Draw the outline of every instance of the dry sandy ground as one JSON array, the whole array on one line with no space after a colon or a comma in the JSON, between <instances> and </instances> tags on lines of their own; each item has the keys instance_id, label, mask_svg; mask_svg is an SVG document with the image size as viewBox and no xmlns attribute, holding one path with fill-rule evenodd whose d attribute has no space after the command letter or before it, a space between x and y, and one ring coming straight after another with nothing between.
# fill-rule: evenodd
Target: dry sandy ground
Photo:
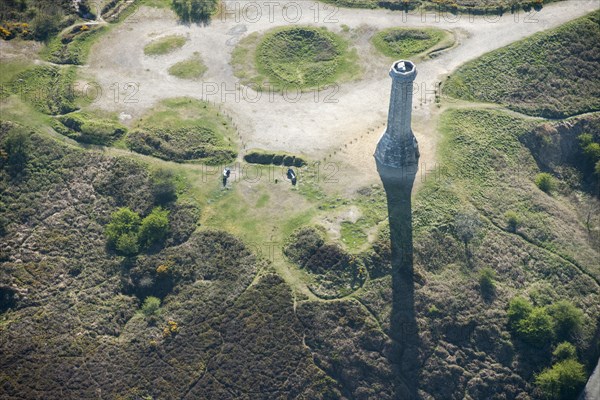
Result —
<instances>
[{"instance_id":1,"label":"dry sandy ground","mask_svg":"<svg viewBox=\"0 0 600 400\"><path fill-rule=\"evenodd\" d=\"M420 144L424 169L431 169L435 162L436 124L439 111L435 104L433 91L437 83L458 66L485 53L540 31L557 26L599 8L597 0L575 0L550 4L538 13L507 14L501 17L454 16L450 14L406 14L398 11L341 9L310 1L258 2L226 2L227 9L240 11L224 13L205 26L179 24L171 11L143 7L134 15L101 39L92 49L89 65L82 68L84 74L99 84L103 92L93 106L106 110L132 115L132 122L161 99L179 96L189 96L214 102L231 116L241 135L241 148L260 148L302 153L314 160L341 162L335 186L349 190L378 180L371 154L385 124L391 81L387 74L390 60L375 54L368 40L375 30L395 26L418 27L436 27L452 31L457 39L457 45L417 64L418 73L414 97L413 128ZM287 98L278 94L258 93L239 85L230 65L231 52L239 39L253 32L265 30L290 23L324 26L335 32L341 32L343 24L349 26L353 42L358 50L364 72L359 80L343 83L337 88L324 88L317 99L314 93L303 93L298 100L293 100L297 93L291 90ZM193 82L178 79L166 73L169 66L190 56L199 51L209 69L201 81ZM144 46L159 37L173 34L182 34L189 39L182 48L168 55L150 57L143 54ZM117 99L114 91L118 85L121 92Z\"/></svg>"}]
</instances>

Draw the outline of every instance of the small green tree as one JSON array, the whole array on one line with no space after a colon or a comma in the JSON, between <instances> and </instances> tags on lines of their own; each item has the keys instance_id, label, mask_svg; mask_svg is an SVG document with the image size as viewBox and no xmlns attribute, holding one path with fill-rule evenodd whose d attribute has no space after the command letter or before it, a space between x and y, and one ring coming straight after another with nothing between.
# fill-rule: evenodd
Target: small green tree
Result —
<instances>
[{"instance_id":1,"label":"small green tree","mask_svg":"<svg viewBox=\"0 0 600 400\"><path fill-rule=\"evenodd\" d=\"M505 218L507 222L508 230L511 232L515 233L520 225L521 224L521 220L519 216L516 212L511 210L512 211L507 211L504 215Z\"/></svg>"},{"instance_id":2,"label":"small green tree","mask_svg":"<svg viewBox=\"0 0 600 400\"><path fill-rule=\"evenodd\" d=\"M495 290L495 282L496 274L494 270L488 267L485 267L480 271L479 276L479 283L481 292L485 296L490 296L494 294Z\"/></svg>"},{"instance_id":3,"label":"small green tree","mask_svg":"<svg viewBox=\"0 0 600 400\"><path fill-rule=\"evenodd\" d=\"M535 378L535 382L538 388L544 397L549 399L566 400L575 399L585 384L586 378L584 367L581 363L573 359L568 359L558 363L543 371Z\"/></svg>"},{"instance_id":4,"label":"small green tree","mask_svg":"<svg viewBox=\"0 0 600 400\"><path fill-rule=\"evenodd\" d=\"M600 162L600 143L594 142L592 134L585 133L578 136L580 147L583 153L585 161L587 165L590 169L594 168L596 163Z\"/></svg>"},{"instance_id":5,"label":"small green tree","mask_svg":"<svg viewBox=\"0 0 600 400\"><path fill-rule=\"evenodd\" d=\"M156 315L159 309L161 304L161 300L158 298L153 296L149 296L145 298L145 299L141 309L144 314L145 315L149 317L150 316Z\"/></svg>"},{"instance_id":6,"label":"small green tree","mask_svg":"<svg viewBox=\"0 0 600 400\"><path fill-rule=\"evenodd\" d=\"M556 361L563 361L569 359L576 359L577 357L576 350L575 346L568 342L559 343L553 352L553 356Z\"/></svg>"},{"instance_id":7,"label":"small green tree","mask_svg":"<svg viewBox=\"0 0 600 400\"><path fill-rule=\"evenodd\" d=\"M580 146L582 149L586 147L588 145L592 143L593 143L593 137L591 134L587 133L583 133L578 136L578 138Z\"/></svg>"},{"instance_id":8,"label":"small green tree","mask_svg":"<svg viewBox=\"0 0 600 400\"><path fill-rule=\"evenodd\" d=\"M554 333L554 327L552 319L545 309L540 307L535 307L528 316L520 321L517 325L517 334L526 342L535 347L541 348L548 344L552 341Z\"/></svg>"},{"instance_id":9,"label":"small green tree","mask_svg":"<svg viewBox=\"0 0 600 400\"><path fill-rule=\"evenodd\" d=\"M114 212L111 216L111 220L107 225L105 229L105 234L108 240L109 246L115 246L122 235L129 234L137 234L140 224L140 216L129 208L123 207Z\"/></svg>"},{"instance_id":10,"label":"small green tree","mask_svg":"<svg viewBox=\"0 0 600 400\"><path fill-rule=\"evenodd\" d=\"M541 173L536 175L535 182L536 186L541 190L549 194L554 190L556 186L556 182L553 176L548 173Z\"/></svg>"},{"instance_id":11,"label":"small green tree","mask_svg":"<svg viewBox=\"0 0 600 400\"><path fill-rule=\"evenodd\" d=\"M209 20L211 16L216 10L218 4L217 0L173 0L172 4L172 8L182 21L187 23L192 22L205 22Z\"/></svg>"},{"instance_id":12,"label":"small green tree","mask_svg":"<svg viewBox=\"0 0 600 400\"><path fill-rule=\"evenodd\" d=\"M582 311L576 307L570 302L566 300L561 300L548 307L548 312L552 319L553 317L556 337L560 340L565 340L571 337L578 332L579 332L583 323L584 315Z\"/></svg>"},{"instance_id":13,"label":"small green tree","mask_svg":"<svg viewBox=\"0 0 600 400\"><path fill-rule=\"evenodd\" d=\"M516 330L520 321L528 317L531 312L533 308L532 304L526 299L522 297L515 297L509 302L509 307L507 312L509 327L516 331Z\"/></svg>"},{"instance_id":14,"label":"small green tree","mask_svg":"<svg viewBox=\"0 0 600 400\"><path fill-rule=\"evenodd\" d=\"M169 211L164 209L161 207L156 207L151 212L151 213L142 220L139 232L139 241L141 246L148 247L162 243L166 238L168 231L168 226L169 222L168 217Z\"/></svg>"},{"instance_id":15,"label":"small green tree","mask_svg":"<svg viewBox=\"0 0 600 400\"><path fill-rule=\"evenodd\" d=\"M127 233L123 234L117 239L115 247L118 252L126 256L133 256L139 252L138 237L135 232L130 232L132 233Z\"/></svg>"}]
</instances>

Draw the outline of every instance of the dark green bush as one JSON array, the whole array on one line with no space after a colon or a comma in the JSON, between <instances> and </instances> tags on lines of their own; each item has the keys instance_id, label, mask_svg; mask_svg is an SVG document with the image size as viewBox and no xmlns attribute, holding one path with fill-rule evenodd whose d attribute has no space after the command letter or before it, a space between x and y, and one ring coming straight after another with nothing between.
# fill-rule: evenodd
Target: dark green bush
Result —
<instances>
[{"instance_id":1,"label":"dark green bush","mask_svg":"<svg viewBox=\"0 0 600 400\"><path fill-rule=\"evenodd\" d=\"M284 156L283 159L283 165L286 166L293 166L294 162L294 156Z\"/></svg>"},{"instance_id":2,"label":"dark green bush","mask_svg":"<svg viewBox=\"0 0 600 400\"><path fill-rule=\"evenodd\" d=\"M548 399L565 400L575 399L585 384L586 378L584 367L581 363L573 359L569 359L560 362L554 365L550 368L546 369L536 376L535 382L543 397Z\"/></svg>"},{"instance_id":3,"label":"dark green bush","mask_svg":"<svg viewBox=\"0 0 600 400\"><path fill-rule=\"evenodd\" d=\"M217 0L172 0L172 8L182 21L187 23L192 22L207 22L216 10L219 3Z\"/></svg>"},{"instance_id":4,"label":"dark green bush","mask_svg":"<svg viewBox=\"0 0 600 400\"><path fill-rule=\"evenodd\" d=\"M507 222L507 226L509 231L515 233L520 225L521 223L521 219L519 215L514 211L507 211L504 216Z\"/></svg>"},{"instance_id":5,"label":"dark green bush","mask_svg":"<svg viewBox=\"0 0 600 400\"><path fill-rule=\"evenodd\" d=\"M541 348L551 343L554 337L554 326L552 318L544 308L536 307L524 319L520 320L517 326L517 334L526 342L535 347Z\"/></svg>"},{"instance_id":6,"label":"dark green bush","mask_svg":"<svg viewBox=\"0 0 600 400\"><path fill-rule=\"evenodd\" d=\"M129 234L137 234L140 224L140 216L129 208L123 207L114 212L111 216L111 220L105 228L105 234L107 237L109 245L116 246L120 237ZM130 238L124 241L129 242Z\"/></svg>"},{"instance_id":7,"label":"dark green bush","mask_svg":"<svg viewBox=\"0 0 600 400\"><path fill-rule=\"evenodd\" d=\"M548 311L554 322L554 326L556 337L560 340L567 340L580 331L583 321L584 316L583 312L568 301L564 300L561 300L549 306Z\"/></svg>"},{"instance_id":8,"label":"dark green bush","mask_svg":"<svg viewBox=\"0 0 600 400\"><path fill-rule=\"evenodd\" d=\"M305 166L308 163L304 159L298 156L282 153L271 152L260 150L251 150L244 156L244 160L249 163L259 164L264 165L279 165L301 167Z\"/></svg>"},{"instance_id":9,"label":"dark green bush","mask_svg":"<svg viewBox=\"0 0 600 400\"><path fill-rule=\"evenodd\" d=\"M34 34L34 38L39 41L45 41L55 34L60 30L61 25L62 15L58 13L48 14L39 12L31 22L31 26L33 30Z\"/></svg>"},{"instance_id":10,"label":"dark green bush","mask_svg":"<svg viewBox=\"0 0 600 400\"><path fill-rule=\"evenodd\" d=\"M507 312L509 328L516 330L520 321L529 316L533 308L532 304L526 299L522 297L515 297L509 302L509 307Z\"/></svg>"},{"instance_id":11,"label":"dark green bush","mask_svg":"<svg viewBox=\"0 0 600 400\"><path fill-rule=\"evenodd\" d=\"M535 183L538 188L543 191L549 194L555 189L556 185L556 183L554 177L548 173L541 173L535 176Z\"/></svg>"},{"instance_id":12,"label":"dark green bush","mask_svg":"<svg viewBox=\"0 0 600 400\"><path fill-rule=\"evenodd\" d=\"M136 255L139 251L139 247L138 242L139 241L138 236L136 232L131 232L129 233L125 233L118 237L115 247L118 252L124 255L128 256L132 256Z\"/></svg>"},{"instance_id":13,"label":"dark green bush","mask_svg":"<svg viewBox=\"0 0 600 400\"><path fill-rule=\"evenodd\" d=\"M150 247L154 245L163 243L167 236L169 224L168 216L169 211L157 206L151 212L151 213L142 220L139 231L139 242L142 247Z\"/></svg>"},{"instance_id":14,"label":"dark green bush","mask_svg":"<svg viewBox=\"0 0 600 400\"><path fill-rule=\"evenodd\" d=\"M559 343L553 352L553 356L556 361L563 361L569 359L576 359L577 355L575 346L568 342Z\"/></svg>"},{"instance_id":15,"label":"dark green bush","mask_svg":"<svg viewBox=\"0 0 600 400\"><path fill-rule=\"evenodd\" d=\"M479 281L480 289L483 295L488 296L492 295L495 290L495 282L496 274L494 270L488 267L484 267L480 272L479 275Z\"/></svg>"},{"instance_id":16,"label":"dark green bush","mask_svg":"<svg viewBox=\"0 0 600 400\"><path fill-rule=\"evenodd\" d=\"M141 309L145 316L149 317L157 314L159 310L161 304L161 300L158 298L153 296L150 296L146 297L141 308Z\"/></svg>"}]
</instances>

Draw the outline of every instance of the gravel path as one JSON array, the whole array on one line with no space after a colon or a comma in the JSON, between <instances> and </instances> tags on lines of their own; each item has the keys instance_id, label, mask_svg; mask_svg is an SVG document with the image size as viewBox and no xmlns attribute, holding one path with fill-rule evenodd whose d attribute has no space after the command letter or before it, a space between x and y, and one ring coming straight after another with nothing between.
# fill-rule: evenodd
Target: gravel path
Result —
<instances>
[{"instance_id":1,"label":"gravel path","mask_svg":"<svg viewBox=\"0 0 600 400\"><path fill-rule=\"evenodd\" d=\"M548 5L539 13L506 14L502 17L454 16L450 14L407 14L385 10L332 9L329 5L307 1L277 2L269 7L267 2L237 2L240 11L237 15L228 13L214 19L208 26L180 25L171 11L143 7L134 15L101 39L92 50L89 65L83 68L84 74L101 86L102 94L95 103L96 107L130 115L135 120L162 98L189 96L216 102L232 117L240 133L243 146L302 153L315 160L337 152L333 159L348 165L351 177L360 177L344 180L362 184L376 178L372 152L386 118L391 81L387 74L390 60L376 54L368 40L375 30L395 26L418 27L435 27L453 31L458 44L433 58L417 62L418 73L414 101L413 126L421 147L422 162L433 166L436 140L435 127L439 111L434 102L433 90L443 77L468 60L543 30L555 27L598 8L597 0L571 0ZM303 93L297 101L292 100L298 94L291 90L288 97L263 93L256 102L257 93L246 87L240 87L229 63L234 45L245 35L294 22L300 12L298 23L323 26L335 32L341 32L343 23L351 28L350 33L359 53L364 73L360 80L344 83L338 88L325 88L317 101L314 93ZM191 56L195 51L201 54L209 69L201 82L183 81L167 74L168 67ZM179 33L189 39L182 48L169 55L151 57L143 55L143 47L157 37ZM236 2L227 2L227 9L235 10ZM117 99L115 89L118 85L121 92Z\"/></svg>"}]
</instances>

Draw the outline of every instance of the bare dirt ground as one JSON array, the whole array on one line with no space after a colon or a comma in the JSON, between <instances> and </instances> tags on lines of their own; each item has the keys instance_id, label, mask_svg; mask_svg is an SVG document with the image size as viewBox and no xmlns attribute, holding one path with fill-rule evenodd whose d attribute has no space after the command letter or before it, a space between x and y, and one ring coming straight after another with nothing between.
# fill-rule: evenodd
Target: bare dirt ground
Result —
<instances>
[{"instance_id":1,"label":"bare dirt ground","mask_svg":"<svg viewBox=\"0 0 600 400\"><path fill-rule=\"evenodd\" d=\"M126 21L101 39L93 48L88 66L82 68L84 75L100 85L102 93L94 104L96 108L132 115L132 122L161 99L179 96L189 96L215 102L232 118L240 133L242 149L255 147L301 153L312 159L341 162L337 188L349 191L373 182L378 182L372 152L385 123L391 82L387 74L390 60L376 54L368 40L375 30L396 26L417 27L435 27L452 31L457 39L457 46L438 53L436 57L418 62L418 75L415 82L413 128L419 141L424 169L435 165L437 108L434 92L437 83L458 66L485 53L541 31L557 26L596 9L599 4L594 0L576 0L550 4L537 12L482 17L434 13L426 14L379 10L334 9L330 6L313 2L225 2L227 10L206 26L179 24L171 11L143 7ZM291 23L322 26L340 34L343 24L350 28L348 35L359 52L364 72L359 80L342 84L337 88L324 88L318 95L312 92L299 95L291 89L287 97L279 94L258 93L239 85L230 65L231 51L243 35ZM190 82L170 76L166 71L170 66L189 57L197 50L209 68L201 82ZM143 54L144 46L159 37L174 34L184 35L189 39L182 48L168 55L150 57Z\"/></svg>"}]
</instances>

